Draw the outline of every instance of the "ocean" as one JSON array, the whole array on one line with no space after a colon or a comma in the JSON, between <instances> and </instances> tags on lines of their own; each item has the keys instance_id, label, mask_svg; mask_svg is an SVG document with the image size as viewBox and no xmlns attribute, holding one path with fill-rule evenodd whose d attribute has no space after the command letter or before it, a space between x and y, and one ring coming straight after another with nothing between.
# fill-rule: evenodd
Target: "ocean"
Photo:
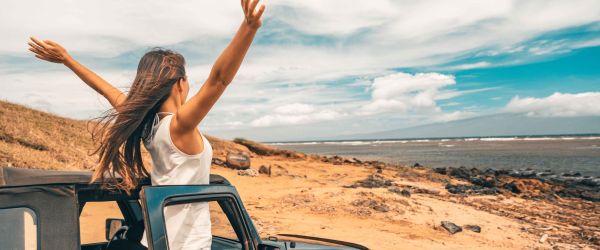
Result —
<instances>
[{"instance_id":1,"label":"ocean","mask_svg":"<svg viewBox=\"0 0 600 250\"><path fill-rule=\"evenodd\" d=\"M600 176L600 135L587 135L585 136L534 136L451 138L369 140L339 141L285 142L276 142L266 143L280 148L294 150L309 154L336 155L347 157L355 157L362 160L377 160L395 164L412 165L416 163L430 167L457 167L462 166L481 169L491 168L500 169L513 169L530 168L536 170L551 170L556 173L567 172L578 172L583 175Z\"/></svg>"}]
</instances>

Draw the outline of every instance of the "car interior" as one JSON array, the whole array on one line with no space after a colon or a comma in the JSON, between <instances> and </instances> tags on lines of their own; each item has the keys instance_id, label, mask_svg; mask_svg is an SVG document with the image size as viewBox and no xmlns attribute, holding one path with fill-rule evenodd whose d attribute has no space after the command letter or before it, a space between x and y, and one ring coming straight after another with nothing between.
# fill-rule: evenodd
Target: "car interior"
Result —
<instances>
[{"instance_id":1,"label":"car interior","mask_svg":"<svg viewBox=\"0 0 600 250\"><path fill-rule=\"evenodd\" d=\"M143 214L141 214L142 209L138 200L115 200L116 204L118 204L118 208L123 216L120 218L106 218L104 227L105 227L104 237L106 241L81 244L81 250L146 250L147 248L140 243L143 236L144 228ZM237 241L230 238L236 238L235 233L224 214L221 209L220 213L212 213L218 211L211 211L213 223L213 236L212 249L235 250L242 249L241 244ZM80 202L80 217L85 207L90 201L85 202ZM223 228L227 228L230 234L221 236L220 237L219 232L224 232ZM219 206L216 200L213 205ZM223 218L219 218L219 214L222 215Z\"/></svg>"}]
</instances>

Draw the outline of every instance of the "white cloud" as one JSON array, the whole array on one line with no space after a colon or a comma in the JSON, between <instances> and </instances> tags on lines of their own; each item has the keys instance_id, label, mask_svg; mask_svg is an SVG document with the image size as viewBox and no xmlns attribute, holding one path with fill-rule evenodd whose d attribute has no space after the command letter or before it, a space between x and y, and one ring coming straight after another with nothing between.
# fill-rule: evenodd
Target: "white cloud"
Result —
<instances>
[{"instance_id":1,"label":"white cloud","mask_svg":"<svg viewBox=\"0 0 600 250\"><path fill-rule=\"evenodd\" d=\"M230 35L242 20L243 16L239 3L225 4L221 1L145 1L141 0L123 1L109 1L95 0L85 1L63 0L54 1L11 0L3 2L0 20L0 30L3 34L3 45L0 52L22 53L27 51L27 41L29 36L35 36L60 42L69 49L76 52L83 52L101 57L112 56L141 47L167 45L197 38L209 37L215 39Z\"/></svg>"},{"instance_id":2,"label":"white cloud","mask_svg":"<svg viewBox=\"0 0 600 250\"><path fill-rule=\"evenodd\" d=\"M467 64L463 64L449 67L449 69L458 70L465 70L470 69L483 68L491 66L492 64L486 61L482 61L482 62L471 63Z\"/></svg>"},{"instance_id":3,"label":"white cloud","mask_svg":"<svg viewBox=\"0 0 600 250\"><path fill-rule=\"evenodd\" d=\"M467 111L456 111L452 112L439 114L435 116L434 117L433 121L440 122L446 122L464 119L476 116L477 114L478 113Z\"/></svg>"},{"instance_id":4,"label":"white cloud","mask_svg":"<svg viewBox=\"0 0 600 250\"><path fill-rule=\"evenodd\" d=\"M506 106L504 110L508 112L517 113L523 113L530 116L549 117L563 117L586 116L596 116L600 115L600 92L589 92L574 94L557 92L547 97L541 98L528 97L522 98L518 96L514 97Z\"/></svg>"},{"instance_id":5,"label":"white cloud","mask_svg":"<svg viewBox=\"0 0 600 250\"><path fill-rule=\"evenodd\" d=\"M443 96L442 89L456 83L454 76L435 73L424 73L410 74L400 72L373 79L372 90L372 101L358 110L358 114L366 115L389 112L404 112L421 110L424 111L441 111L436 103L437 99Z\"/></svg>"},{"instance_id":6,"label":"white cloud","mask_svg":"<svg viewBox=\"0 0 600 250\"><path fill-rule=\"evenodd\" d=\"M543 44L529 44L529 40L552 31L600 22L600 0L572 0L527 1L509 0L483 1L474 0L438 1L433 0L411 1L376 0L372 1L321 0L261 0L267 4L263 27L232 84L210 113L203 125L212 128L237 128L246 126L270 126L289 124L304 124L360 114L379 114L389 112L423 112L444 121L467 113L444 113L438 105L439 101L487 89L458 91L447 89L456 83L450 75L440 75L404 75L407 86L391 82L402 75L392 76L392 68L446 65L456 58L475 52L490 56L512 53L548 54L567 49L598 45L598 40L590 38ZM94 0L81 1L67 0L40 1L26 0L6 0L0 10L0 31L3 35L0 56L11 55L0 60L0 98L51 110L60 114L78 118L93 116L107 105L66 69L59 72L33 73L29 70L38 66L34 59L21 60L28 53L26 41L31 35L60 42L69 50L96 63L106 57L115 57L119 62L98 71L100 75L125 84L133 78L134 72L120 69L128 63L132 69L139 59L139 52L151 46L166 46L185 52L193 91L197 90L207 75L216 56L231 38L242 19L239 1L148 1L136 0L121 2ZM360 77L365 82L379 75L367 92L358 91L365 85L337 82L341 79ZM457 70L492 66L490 62L484 61L454 66ZM35 84L41 81L52 83L36 89ZM23 61L16 67L12 57Z\"/></svg>"},{"instance_id":7,"label":"white cloud","mask_svg":"<svg viewBox=\"0 0 600 250\"><path fill-rule=\"evenodd\" d=\"M74 118L85 119L96 117L106 110L110 108L110 104L100 95L95 92L66 68L60 65L55 65L46 71L34 70L26 72L9 73L0 71L0 99L10 101L57 114ZM134 72L122 70L108 70L99 72L105 80L110 82L124 91L126 91L134 76Z\"/></svg>"},{"instance_id":8,"label":"white cloud","mask_svg":"<svg viewBox=\"0 0 600 250\"><path fill-rule=\"evenodd\" d=\"M274 110L274 114L268 114L254 120L250 124L256 127L264 127L281 125L300 124L304 124L319 121L323 121L337 119L343 115L333 110L327 109L317 110L313 105L298 103L295 103L279 107Z\"/></svg>"}]
</instances>

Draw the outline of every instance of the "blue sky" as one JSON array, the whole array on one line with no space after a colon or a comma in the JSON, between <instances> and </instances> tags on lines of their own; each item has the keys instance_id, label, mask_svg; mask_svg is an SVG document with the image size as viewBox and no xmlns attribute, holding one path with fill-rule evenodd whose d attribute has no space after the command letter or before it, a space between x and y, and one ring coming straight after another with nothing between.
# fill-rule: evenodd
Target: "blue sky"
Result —
<instances>
[{"instance_id":1,"label":"blue sky","mask_svg":"<svg viewBox=\"0 0 600 250\"><path fill-rule=\"evenodd\" d=\"M263 25L237 77L201 125L201 131L226 138L245 137L259 140L322 139L357 133L366 133L503 113L518 113L526 116L555 117L600 116L600 2L580 0L568 1L353 1L284 0L280 1L263 1L267 6ZM24 1L8 0L0 12L0 31L3 35L0 51L0 99L23 104L73 118L84 119L96 117L109 105L64 67L40 61L28 54L26 41L30 35L62 43L78 60L125 91L134 76L138 60L148 48L159 46L177 50L185 56L193 93L199 89L215 59L229 41L242 19L239 1Z\"/></svg>"}]
</instances>

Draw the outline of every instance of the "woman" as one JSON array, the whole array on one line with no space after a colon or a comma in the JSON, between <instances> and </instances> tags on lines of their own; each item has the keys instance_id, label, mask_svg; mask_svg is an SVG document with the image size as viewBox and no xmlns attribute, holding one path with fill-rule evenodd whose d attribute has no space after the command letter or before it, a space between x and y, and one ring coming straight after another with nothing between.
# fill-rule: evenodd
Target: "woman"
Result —
<instances>
[{"instance_id":1,"label":"woman","mask_svg":"<svg viewBox=\"0 0 600 250\"><path fill-rule=\"evenodd\" d=\"M92 135L100 144L96 151L99 155L99 166L95 171L93 179L105 183L104 174L114 177L116 173L122 177L122 181L110 184L129 193L137 185L140 178L150 176L153 185L183 184L208 184L212 153L212 148L207 139L198 131L197 127L233 79L261 23L261 16L266 8L264 4L257 8L259 0L240 0L245 18L231 42L217 59L207 79L198 92L187 101L189 86L184 66L185 62L181 55L170 50L154 49L146 53L139 62L137 74L127 95L73 59L64 48L55 42L47 40L41 41L31 37L30 48L37 58L51 62L64 64L76 74L89 86L105 97L113 107L106 116L102 117ZM194 204L170 206L164 209L170 249L211 249L210 217L207 202ZM142 159L142 141L151 156L153 166L151 175L145 168Z\"/></svg>"}]
</instances>

